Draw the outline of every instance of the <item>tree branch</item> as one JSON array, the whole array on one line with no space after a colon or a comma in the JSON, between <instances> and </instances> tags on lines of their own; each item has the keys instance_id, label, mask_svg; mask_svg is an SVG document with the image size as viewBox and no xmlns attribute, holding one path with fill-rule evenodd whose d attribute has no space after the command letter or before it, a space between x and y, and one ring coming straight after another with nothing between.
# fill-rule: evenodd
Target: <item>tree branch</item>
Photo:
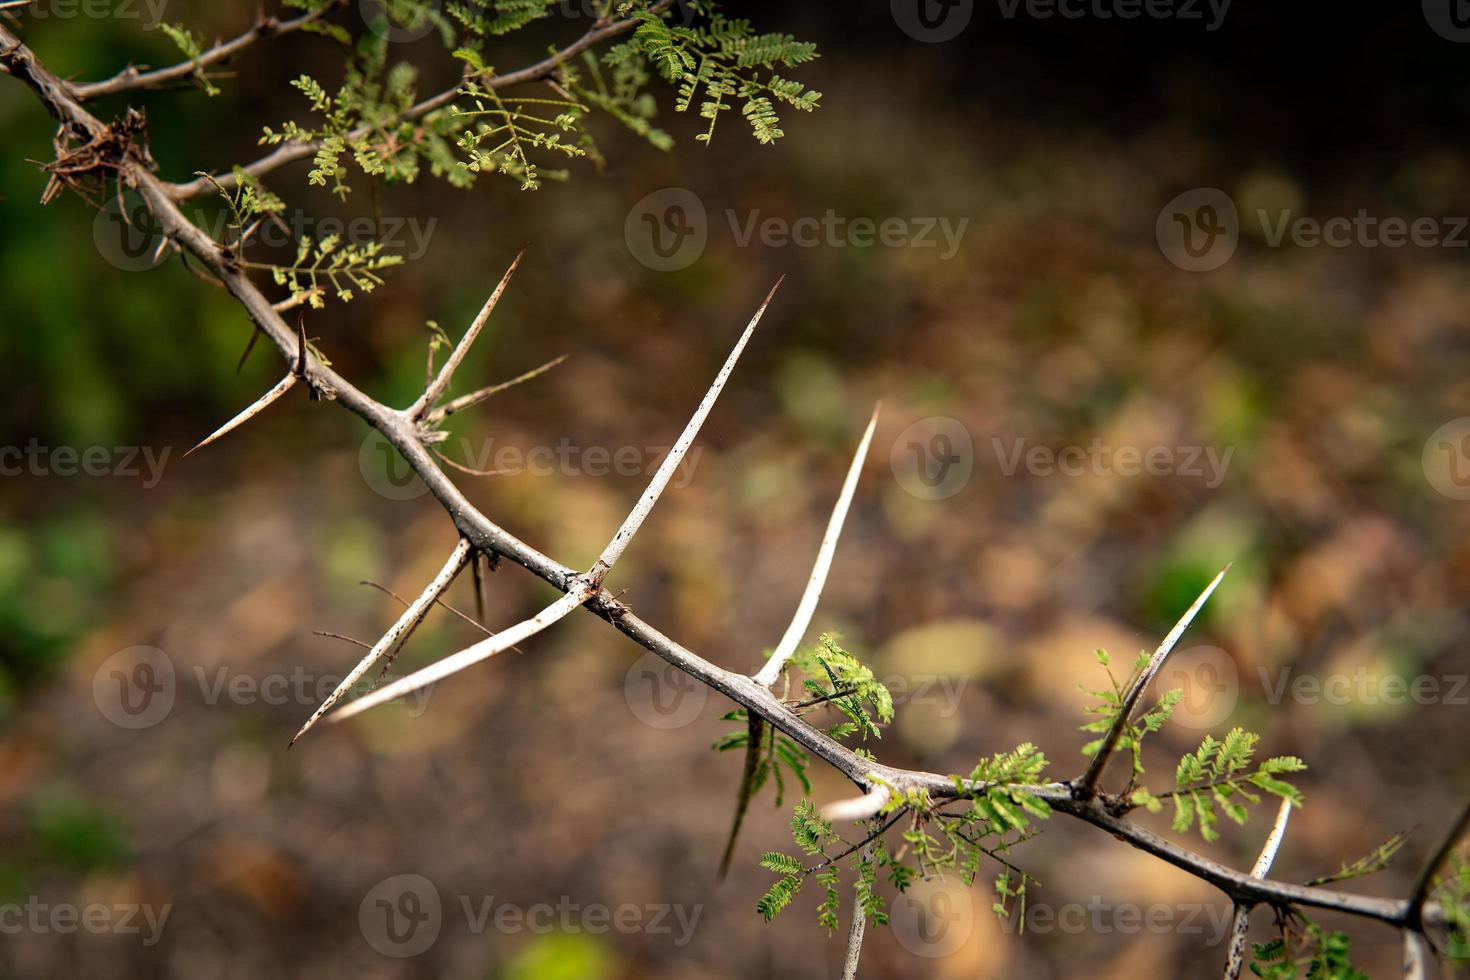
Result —
<instances>
[{"instance_id":1,"label":"tree branch","mask_svg":"<svg viewBox=\"0 0 1470 980\"><path fill-rule=\"evenodd\" d=\"M628 18L608 23L600 22L575 41L551 55L525 68L481 81L480 85L493 90L499 90L550 76L565 62L598 43L629 31L638 25L639 20ZM463 90L461 82L381 122L360 126L345 137L349 143L370 135L375 131L419 119L453 102ZM311 157L319 148L319 142L291 142L282 143L272 152L240 168L250 176L259 177L289 163ZM164 185L169 197L180 203L210 192L235 189L238 181L234 171L209 177L201 177L191 181ZM649 9L656 11L666 9L674 0L665 0Z\"/></svg>"},{"instance_id":2,"label":"tree branch","mask_svg":"<svg viewBox=\"0 0 1470 980\"><path fill-rule=\"evenodd\" d=\"M150 71L141 71L135 66L130 66L109 79L90 83L72 83L72 92L79 101L84 102L108 95L135 90L157 88L194 75L215 64L225 61L263 39L282 36L301 30L321 19L334 10L345 5L349 0L331 0L324 6L293 19L282 21L275 16L265 17L262 12L250 29L227 42L218 42L197 59Z\"/></svg>"},{"instance_id":3,"label":"tree branch","mask_svg":"<svg viewBox=\"0 0 1470 980\"><path fill-rule=\"evenodd\" d=\"M302 359L295 334L269 300L207 234L187 220L169 186L152 174L138 150L127 147L111 166L138 193L168 239L203 263L221 282L290 365L298 365L302 379L364 420L400 452L465 538L481 553L504 556L568 595L537 617L584 606L635 642L709 688L764 719L815 757L822 760L867 792L886 784L896 790L925 789L935 801L983 790L985 785L965 782L958 787L948 775L892 768L864 757L813 727L753 678L721 668L656 630L610 593L501 528L472 505L434 461L409 416L372 399L308 351ZM1443 909L1425 901L1414 916L1410 900L1397 901L1254 878L1181 847L1115 814L1095 794L1079 793L1083 780L1020 788L1049 803L1054 811L1081 820L1212 885L1236 902L1324 908L1404 927L1419 923L1443 923ZM49 112L80 138L96 139L109 129L80 105L67 84L45 68L10 30L0 23L0 66L34 90Z\"/></svg>"}]
</instances>

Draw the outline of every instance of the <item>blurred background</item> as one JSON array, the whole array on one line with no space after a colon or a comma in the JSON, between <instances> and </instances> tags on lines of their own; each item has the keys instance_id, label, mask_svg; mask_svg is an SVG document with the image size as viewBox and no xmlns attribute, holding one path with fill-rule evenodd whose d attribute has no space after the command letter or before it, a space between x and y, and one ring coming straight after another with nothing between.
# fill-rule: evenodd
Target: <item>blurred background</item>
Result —
<instances>
[{"instance_id":1,"label":"blurred background","mask_svg":"<svg viewBox=\"0 0 1470 980\"><path fill-rule=\"evenodd\" d=\"M307 187L302 163L269 181L314 235L325 220L397 219L407 261L373 295L308 314L308 328L336 368L379 399L407 405L421 388L431 320L457 338L522 244L529 252L456 388L504 380L565 353L566 364L453 420L447 455L501 476L452 475L490 518L567 565L586 566L619 523L775 277L788 277L681 474L610 582L641 615L720 666L753 671L792 613L850 456L875 401L883 415L813 632L831 629L895 688L899 718L874 749L885 763L953 773L1029 739L1064 779L1082 769L1084 688L1107 684L1092 651L1106 647L1119 665L1154 645L1220 566L1235 564L1159 683L1186 688L1185 704L1148 753L1146 785L1169 788L1178 755L1238 724L1262 733L1262 751L1306 758L1305 798L1272 874L1304 882L1417 827L1391 869L1347 887L1400 897L1470 791L1465 589L1470 585L1470 169L1465 44L1444 3L1357 12L1324 3L1188 8L1193 16L1120 18L1104 3L1069 18L1023 2L918 7L894 4L732 4L729 12L821 44L822 59L792 74L826 94L815 114L784 113L785 140L761 147L731 118L707 149L661 89L667 154L596 120L608 163L528 193L497 177L463 193L434 180L336 199ZM578 616L430 693L284 746L361 650L313 629L374 641L401 608L365 579L410 596L432 577L455 542L450 521L353 416L293 392L244 429L184 460L183 452L280 378L281 360L264 344L237 370L250 329L235 304L172 260L155 269L117 252L117 228L73 194L40 208L52 122L22 85L0 78L0 384L0 462L0 976L636 978L837 977L844 940L815 929L815 885L770 926L755 912L762 850L789 848L789 804L753 803L729 880L715 881L741 759L709 752L731 705L690 685L591 616ZM1016 858L1035 877L1024 932L990 914L989 867L972 891L947 881L893 901L894 925L869 935L863 977L1063 977L1218 976L1229 909L1213 889L1086 826L1057 817ZM308 70L332 85L339 60L320 39L293 36L252 49L212 99L197 91L143 94L154 157L171 180L256 158L259 127L307 115L289 80ZM138 1L97 17L58 3L22 13L23 33L53 70L81 79L178 58ZM488 577L486 620L496 629L538 610L551 592L513 566ZM164 18L212 38L245 29L255 4L168 1ZM1398 975L1394 931L1326 916L1371 976ZM474 640L474 628L440 610L414 635L397 668L424 664ZM581 33L580 8L505 40L507 69ZM1192 848L1248 868L1270 824L1267 803L1251 825ZM401 47L433 83L453 72L431 38ZM826 803L852 788L816 764L811 798ZM426 928L384 931L385 907ZM673 252L650 235L695 227ZM449 601L474 610L467 577Z\"/></svg>"}]
</instances>

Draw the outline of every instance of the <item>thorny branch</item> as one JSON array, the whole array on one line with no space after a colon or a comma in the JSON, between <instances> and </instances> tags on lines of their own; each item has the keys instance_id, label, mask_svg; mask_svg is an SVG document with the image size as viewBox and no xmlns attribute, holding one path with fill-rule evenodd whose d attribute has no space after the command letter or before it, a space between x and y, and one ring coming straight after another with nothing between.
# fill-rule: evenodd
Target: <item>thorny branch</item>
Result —
<instances>
[{"instance_id":1,"label":"thorny branch","mask_svg":"<svg viewBox=\"0 0 1470 980\"><path fill-rule=\"evenodd\" d=\"M768 723L851 780L865 795L828 811L828 816L858 819L877 813L892 791L923 789L937 802L984 790L983 784L957 784L947 775L889 767L864 757L816 729L756 678L721 668L662 634L601 585L606 566L583 572L569 568L515 537L475 508L434 461L415 413L379 403L322 362L222 246L183 216L178 203L215 186L211 181L172 186L155 176L144 149L124 141L105 165L138 193L172 246L200 261L238 301L257 328L278 348L295 378L306 382L318 397L335 400L382 434L401 454L439 502L471 549L486 556L507 558L567 594L534 618L481 642L499 648L522 639L581 605L641 646ZM1433 876L1470 817L1462 817L1408 899L1393 900L1280 882L1232 869L1165 839L1120 815L1120 801L1096 791L1106 753L1099 752L1087 774L1077 780L1025 788L1056 811L1083 821L1218 888L1237 905L1267 904L1284 910L1297 906L1332 910L1386 923L1406 930L1406 962L1423 962L1417 939L1425 925L1442 925L1444 911L1426 899ZM0 68L30 87L68 135L85 143L104 139L112 130L83 106L77 89L47 69L9 28L0 23ZM634 25L621 21L600 26L552 57L520 71L496 77L492 84L507 85L546 76L567 58ZM1119 717L1125 720L1147 682L1199 606L1198 602L1159 649ZM312 153L309 146L291 144L251 166L259 173ZM620 532L634 530L651 505L647 493ZM419 116L447 103L455 93L446 92L409 111ZM610 549L614 560L628 539L615 537ZM458 668L447 659L433 666L446 674ZM391 685L355 706L390 693Z\"/></svg>"},{"instance_id":2,"label":"thorny branch","mask_svg":"<svg viewBox=\"0 0 1470 980\"><path fill-rule=\"evenodd\" d=\"M551 77L566 62L599 43L627 32L637 26L638 20L628 18L615 21L599 21L580 38L538 62L513 72L495 75L479 81L480 87L498 90ZM346 136L349 143L369 135L378 129L416 120L448 105L461 93L461 85L457 84L424 100L385 121L359 127ZM319 148L318 143L289 141L270 153L239 168L252 177L259 177L289 163L311 157ZM180 203L216 190L233 190L238 184L237 175L233 172L211 177L201 177L189 182L162 185L169 197ZM674 0L664 0L649 9L656 12L667 8Z\"/></svg>"}]
</instances>

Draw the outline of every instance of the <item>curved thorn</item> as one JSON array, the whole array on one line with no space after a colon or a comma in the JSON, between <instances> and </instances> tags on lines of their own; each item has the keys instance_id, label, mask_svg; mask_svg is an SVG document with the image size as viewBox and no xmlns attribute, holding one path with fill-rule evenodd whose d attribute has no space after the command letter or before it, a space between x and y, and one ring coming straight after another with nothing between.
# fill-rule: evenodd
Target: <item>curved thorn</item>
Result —
<instances>
[{"instance_id":1,"label":"curved thorn","mask_svg":"<svg viewBox=\"0 0 1470 980\"><path fill-rule=\"evenodd\" d=\"M752 679L768 688L775 682L786 663L795 652L809 627L829 574L834 554L875 430L882 403L875 408L852 461L838 499L833 510L808 582L797 609L786 631L768 661Z\"/></svg>"}]
</instances>

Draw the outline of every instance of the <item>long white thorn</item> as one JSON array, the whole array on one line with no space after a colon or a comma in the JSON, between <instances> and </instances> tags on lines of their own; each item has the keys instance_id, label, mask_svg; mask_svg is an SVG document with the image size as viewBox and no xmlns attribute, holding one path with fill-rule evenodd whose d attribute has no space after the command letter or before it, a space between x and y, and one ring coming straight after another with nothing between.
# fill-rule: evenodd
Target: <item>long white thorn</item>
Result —
<instances>
[{"instance_id":1,"label":"long white thorn","mask_svg":"<svg viewBox=\"0 0 1470 980\"><path fill-rule=\"evenodd\" d=\"M1283 798L1281 802L1271 831L1251 871L1253 877L1263 879L1268 874L1283 841L1293 804L1289 798Z\"/></svg>"},{"instance_id":2,"label":"long white thorn","mask_svg":"<svg viewBox=\"0 0 1470 980\"><path fill-rule=\"evenodd\" d=\"M522 248L483 307L423 394L406 413L412 418L419 418L434 405L447 389L455 372L462 362L496 306L525 253L526 248Z\"/></svg>"},{"instance_id":3,"label":"long white thorn","mask_svg":"<svg viewBox=\"0 0 1470 980\"><path fill-rule=\"evenodd\" d=\"M822 816L833 823L866 819L877 814L887 802L891 794L887 786L878 784L861 796L832 802L826 805L822 811Z\"/></svg>"},{"instance_id":4,"label":"long white thorn","mask_svg":"<svg viewBox=\"0 0 1470 980\"><path fill-rule=\"evenodd\" d=\"M752 318L674 446L664 459L643 494L597 560L587 576L594 585L599 585L620 557L653 508L689 449L728 379L753 332L781 284L784 276L774 286Z\"/></svg>"},{"instance_id":5,"label":"long white thorn","mask_svg":"<svg viewBox=\"0 0 1470 980\"><path fill-rule=\"evenodd\" d=\"M1236 903L1223 980L1238 980L1244 967L1249 928L1250 906ZM1283 797L1271 831L1251 871L1252 878L1264 879L1271 867L1283 841L1292 807L1291 801Z\"/></svg>"},{"instance_id":6,"label":"long white thorn","mask_svg":"<svg viewBox=\"0 0 1470 980\"><path fill-rule=\"evenodd\" d=\"M776 648L764 666L752 679L769 689L806 634L828 578L834 555L876 427L881 404L874 411L851 463L839 496L831 515L809 579L794 616Z\"/></svg>"},{"instance_id":7,"label":"long white thorn","mask_svg":"<svg viewBox=\"0 0 1470 980\"><path fill-rule=\"evenodd\" d=\"M325 719L329 723L336 723L384 703L392 701L423 688L503 651L556 623L586 601L592 589L582 580L572 590L534 616L490 637L344 705Z\"/></svg>"},{"instance_id":8,"label":"long white thorn","mask_svg":"<svg viewBox=\"0 0 1470 980\"><path fill-rule=\"evenodd\" d=\"M420 595L409 604L398 619L316 710L291 740L292 745L300 738L382 657L394 649L408 633L412 631L466 564L471 552L471 545L467 539L461 538L451 555L439 572Z\"/></svg>"},{"instance_id":9,"label":"long white thorn","mask_svg":"<svg viewBox=\"0 0 1470 980\"><path fill-rule=\"evenodd\" d=\"M1429 956L1423 935L1414 929L1404 929L1403 934L1403 980L1427 980L1427 963Z\"/></svg>"},{"instance_id":10,"label":"long white thorn","mask_svg":"<svg viewBox=\"0 0 1470 980\"><path fill-rule=\"evenodd\" d=\"M1142 672L1127 692L1122 706L1098 751L1094 756L1077 789L1082 798L1090 798L1095 791L1102 772L1116 747L1124 729L1129 723L1137 703L1180 638L1231 568L1228 563L1215 577L1183 615L1157 648Z\"/></svg>"},{"instance_id":11,"label":"long white thorn","mask_svg":"<svg viewBox=\"0 0 1470 980\"><path fill-rule=\"evenodd\" d=\"M184 454L185 457L217 440L253 418L292 388L298 379L294 372L288 374L279 382L253 403Z\"/></svg>"}]
</instances>

